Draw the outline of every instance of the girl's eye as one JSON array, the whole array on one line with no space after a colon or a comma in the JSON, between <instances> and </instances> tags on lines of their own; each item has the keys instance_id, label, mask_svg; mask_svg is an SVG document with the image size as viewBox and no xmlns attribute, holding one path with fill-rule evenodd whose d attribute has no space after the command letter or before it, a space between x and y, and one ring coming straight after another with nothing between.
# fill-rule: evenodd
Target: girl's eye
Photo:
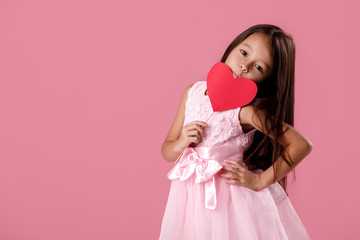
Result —
<instances>
[{"instance_id":1,"label":"girl's eye","mask_svg":"<svg viewBox=\"0 0 360 240\"><path fill-rule=\"evenodd\" d=\"M260 68L256 68L261 72L263 72L262 68L258 65L255 65L259 67Z\"/></svg>"},{"instance_id":2,"label":"girl's eye","mask_svg":"<svg viewBox=\"0 0 360 240\"><path fill-rule=\"evenodd\" d=\"M246 51L243 50L241 50L242 53L245 56L247 55ZM245 52L243 53L243 52ZM245 54L244 54L245 53Z\"/></svg>"}]
</instances>

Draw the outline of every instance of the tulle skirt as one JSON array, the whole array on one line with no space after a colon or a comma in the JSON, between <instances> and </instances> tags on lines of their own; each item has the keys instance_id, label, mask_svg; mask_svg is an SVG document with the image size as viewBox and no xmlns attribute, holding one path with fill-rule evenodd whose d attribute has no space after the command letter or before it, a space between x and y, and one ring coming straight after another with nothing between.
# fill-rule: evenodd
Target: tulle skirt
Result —
<instances>
[{"instance_id":1,"label":"tulle skirt","mask_svg":"<svg viewBox=\"0 0 360 240\"><path fill-rule=\"evenodd\" d=\"M285 192L279 183L275 183L266 188L259 191L255 191L245 187L228 184L225 179L219 176L218 172L224 159L238 160L242 164L242 151L241 146L227 146L225 147L196 147L187 149L167 176L171 181L170 190L162 222L159 240L276 240L303 240L310 239L305 227L301 221ZM262 169L254 171L260 173Z\"/></svg>"}]
</instances>

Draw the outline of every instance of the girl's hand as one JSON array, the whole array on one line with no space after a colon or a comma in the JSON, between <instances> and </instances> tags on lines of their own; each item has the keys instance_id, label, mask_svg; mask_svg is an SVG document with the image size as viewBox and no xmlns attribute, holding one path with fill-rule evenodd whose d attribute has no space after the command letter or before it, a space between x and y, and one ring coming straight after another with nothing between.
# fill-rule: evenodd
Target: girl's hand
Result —
<instances>
[{"instance_id":1,"label":"girl's hand","mask_svg":"<svg viewBox=\"0 0 360 240\"><path fill-rule=\"evenodd\" d=\"M250 171L239 163L238 161L225 159L224 162L226 163L235 165L235 167L226 165L223 165L223 167L219 172L221 177L227 178L226 182L230 184L246 187L252 190L256 191L260 191L263 187L260 177L260 174L255 173L251 171ZM225 171L224 170L231 172L229 173L224 173Z\"/></svg>"},{"instance_id":2,"label":"girl's hand","mask_svg":"<svg viewBox=\"0 0 360 240\"><path fill-rule=\"evenodd\" d=\"M189 123L182 128L181 134L178 140L177 139L177 143L174 147L174 150L180 152L182 151L192 143L199 143L203 134L203 128L208 125L205 122L201 121L194 121L190 123Z\"/></svg>"}]
</instances>

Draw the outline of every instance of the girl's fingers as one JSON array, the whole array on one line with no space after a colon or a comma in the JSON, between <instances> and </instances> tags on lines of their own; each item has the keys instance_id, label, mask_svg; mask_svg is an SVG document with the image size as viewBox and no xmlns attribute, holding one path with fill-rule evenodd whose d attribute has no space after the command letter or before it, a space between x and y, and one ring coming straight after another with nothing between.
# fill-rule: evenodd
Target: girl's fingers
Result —
<instances>
[{"instance_id":1,"label":"girl's fingers","mask_svg":"<svg viewBox=\"0 0 360 240\"><path fill-rule=\"evenodd\" d=\"M188 125L188 126L193 127L193 126L204 127L208 124L207 123L200 121L194 121L189 124Z\"/></svg>"},{"instance_id":2,"label":"girl's fingers","mask_svg":"<svg viewBox=\"0 0 360 240\"><path fill-rule=\"evenodd\" d=\"M192 130L188 132L188 135L191 136L200 136L200 133L196 130Z\"/></svg>"},{"instance_id":3,"label":"girl's fingers","mask_svg":"<svg viewBox=\"0 0 360 240\"><path fill-rule=\"evenodd\" d=\"M199 131L202 136L203 133L203 129L201 127L197 126L195 127L197 131Z\"/></svg>"},{"instance_id":4,"label":"girl's fingers","mask_svg":"<svg viewBox=\"0 0 360 240\"><path fill-rule=\"evenodd\" d=\"M197 125L194 125L188 128L190 129L187 130L192 131L198 131L202 136L203 132L203 128L202 127Z\"/></svg>"},{"instance_id":5,"label":"girl's fingers","mask_svg":"<svg viewBox=\"0 0 360 240\"><path fill-rule=\"evenodd\" d=\"M240 178L239 177L239 175L235 173L221 173L220 175L225 178L236 179Z\"/></svg>"},{"instance_id":6,"label":"girl's fingers","mask_svg":"<svg viewBox=\"0 0 360 240\"><path fill-rule=\"evenodd\" d=\"M202 121L194 121L194 122L203 126L207 125L207 123Z\"/></svg>"},{"instance_id":7,"label":"girl's fingers","mask_svg":"<svg viewBox=\"0 0 360 240\"><path fill-rule=\"evenodd\" d=\"M226 163L230 163L234 165L238 168L240 169L244 169L244 168L238 161L227 159L225 159L224 162Z\"/></svg>"},{"instance_id":8,"label":"girl's fingers","mask_svg":"<svg viewBox=\"0 0 360 240\"><path fill-rule=\"evenodd\" d=\"M197 137L193 137L191 138L192 142L197 143L201 140Z\"/></svg>"},{"instance_id":9,"label":"girl's fingers","mask_svg":"<svg viewBox=\"0 0 360 240\"><path fill-rule=\"evenodd\" d=\"M221 165L223 166L222 170L225 170L234 172L234 171L237 169L232 166L226 165Z\"/></svg>"},{"instance_id":10,"label":"girl's fingers","mask_svg":"<svg viewBox=\"0 0 360 240\"><path fill-rule=\"evenodd\" d=\"M230 171L235 172L246 170L247 169L238 162L239 161L229 160L224 160L225 163L234 165L235 166L223 165L223 169Z\"/></svg>"}]
</instances>

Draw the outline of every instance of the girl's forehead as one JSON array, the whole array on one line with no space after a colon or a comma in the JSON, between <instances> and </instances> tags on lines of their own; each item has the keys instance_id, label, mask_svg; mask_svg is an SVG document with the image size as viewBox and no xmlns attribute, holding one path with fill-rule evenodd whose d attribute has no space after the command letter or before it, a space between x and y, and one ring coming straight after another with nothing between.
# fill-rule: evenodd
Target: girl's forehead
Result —
<instances>
[{"instance_id":1,"label":"girl's forehead","mask_svg":"<svg viewBox=\"0 0 360 240\"><path fill-rule=\"evenodd\" d=\"M271 42L268 36L262 33L254 33L250 35L239 44L252 45L256 44L257 45L263 45L264 47L271 48Z\"/></svg>"}]
</instances>

